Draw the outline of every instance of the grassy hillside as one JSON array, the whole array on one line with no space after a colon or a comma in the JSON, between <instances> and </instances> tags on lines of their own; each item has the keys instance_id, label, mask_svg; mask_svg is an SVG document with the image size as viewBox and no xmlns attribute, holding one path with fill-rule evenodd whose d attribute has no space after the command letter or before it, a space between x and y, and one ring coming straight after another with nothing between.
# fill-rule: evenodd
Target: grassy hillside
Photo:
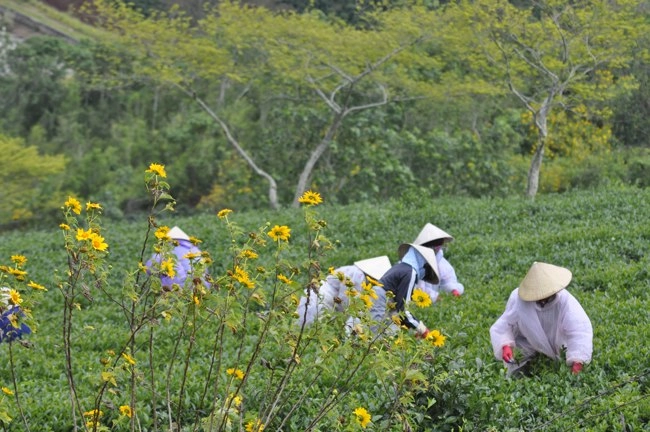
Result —
<instances>
[{"instance_id":1,"label":"grassy hillside","mask_svg":"<svg viewBox=\"0 0 650 432\"><path fill-rule=\"evenodd\" d=\"M0 5L12 12L22 14L40 25L48 27L75 40L79 40L85 38L92 38L97 36L102 31L94 27L86 24L67 13L62 12L39 1L33 0L1 0Z\"/></svg>"},{"instance_id":2,"label":"grassy hillside","mask_svg":"<svg viewBox=\"0 0 650 432\"><path fill-rule=\"evenodd\" d=\"M400 430L404 427L386 419L397 414L409 419L414 430L594 430L650 430L650 402L648 398L648 370L650 322L649 293L650 190L633 188L541 196L534 202L517 199L441 199L409 197L380 206L357 205L345 207L322 205L316 208L319 220L327 221L326 235L336 246L321 259L321 267L348 265L357 259L386 254L394 261L399 243L412 241L424 223L431 221L456 237L445 254L467 290L461 298L446 297L418 315L447 336L446 344L434 352L431 361L420 366L421 381L430 385L410 391L410 401L402 401L403 412L382 400L378 382L361 381L349 395L349 406L367 406L373 415L369 430ZM517 380L505 380L503 366L493 358L487 330L504 309L506 300L534 261L550 262L571 269L574 276L568 290L581 302L594 324L594 359L579 376L572 376L564 364L540 361L533 377ZM49 287L33 310L40 327L29 339L32 348L12 347L25 416L34 431L67 431L72 423L61 349L62 298L55 281L65 277L66 261L61 232L55 227L44 227L39 231L11 233L0 235L0 264L10 265L10 255L22 254L28 258L28 278ZM99 359L123 342L124 315L102 291L91 288L75 313L74 352L82 405L92 407L92 389L100 386L97 376L102 367ZM136 271L147 221L119 223L107 222L103 228L109 248L106 293L122 293L127 273ZM201 247L212 255L211 274L222 275L231 267L230 236L223 221L211 214L190 218L163 217L162 223L181 226L186 232L203 240ZM278 212L233 213L229 216L245 233L255 232L266 223L291 226L291 247L282 257L295 265L304 261L308 241L302 210L285 210ZM201 381L209 355L199 354L192 358L193 373L186 387L184 416L193 418ZM355 424L346 420L347 408L336 409L319 421L323 430L355 430ZM8 406L15 417L8 430L23 430L16 408L8 398L0 406ZM0 365L1 386L9 387L10 363ZM170 351L174 345L169 328L157 336ZM304 272L296 276L295 292L299 294L306 281ZM299 368L319 370L307 362L311 354L306 350ZM150 417L143 405L140 421L146 431ZM272 266L274 257L261 255L259 265ZM304 430L304 423L295 420L285 430ZM370 364L367 373L382 373L380 363ZM269 371L255 363L251 376ZM236 343L249 340L254 334L240 333ZM127 430L124 422L115 421L113 430ZM196 344L209 343L212 338L197 337ZM226 353L234 342L224 342L221 347ZM8 356L8 344L1 344L4 356ZM115 413L118 408L106 406L103 411ZM258 393L252 407L265 396Z\"/></svg>"}]
</instances>

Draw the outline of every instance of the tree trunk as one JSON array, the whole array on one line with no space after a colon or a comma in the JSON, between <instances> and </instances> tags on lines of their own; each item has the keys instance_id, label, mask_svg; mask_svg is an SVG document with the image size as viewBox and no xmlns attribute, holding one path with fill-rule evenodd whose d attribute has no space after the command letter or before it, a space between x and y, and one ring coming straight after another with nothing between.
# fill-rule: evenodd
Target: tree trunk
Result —
<instances>
[{"instance_id":1,"label":"tree trunk","mask_svg":"<svg viewBox=\"0 0 650 432\"><path fill-rule=\"evenodd\" d=\"M311 154L303 169L296 187L294 198L292 205L292 207L298 207L299 205L298 199L300 198L307 188L307 184L308 182L314 167L321 156L329 146L342 122L345 113L336 113L331 124L326 134Z\"/></svg>"},{"instance_id":2,"label":"tree trunk","mask_svg":"<svg viewBox=\"0 0 650 432\"><path fill-rule=\"evenodd\" d=\"M277 195L277 183L271 175L256 165L252 158L241 146L237 140L232 134L227 124L201 99L192 92L192 97L206 113L208 113L219 125L226 136L228 141L246 162L257 174L266 179L269 185L268 195L269 199L269 203L272 209L276 210L280 208Z\"/></svg>"},{"instance_id":3,"label":"tree trunk","mask_svg":"<svg viewBox=\"0 0 650 432\"><path fill-rule=\"evenodd\" d=\"M526 196L532 200L534 200L538 190L539 184L539 179L542 163L544 151L545 141L545 137L539 136L537 148L533 156L530 167L528 173L528 178Z\"/></svg>"},{"instance_id":4,"label":"tree trunk","mask_svg":"<svg viewBox=\"0 0 650 432\"><path fill-rule=\"evenodd\" d=\"M538 144L532 159L528 174L528 179L526 195L529 199L534 200L539 188L539 179L543 158L546 139L548 134L547 123L547 119L556 92L552 91L542 104L538 111L534 112L534 122L538 132Z\"/></svg>"}]
</instances>

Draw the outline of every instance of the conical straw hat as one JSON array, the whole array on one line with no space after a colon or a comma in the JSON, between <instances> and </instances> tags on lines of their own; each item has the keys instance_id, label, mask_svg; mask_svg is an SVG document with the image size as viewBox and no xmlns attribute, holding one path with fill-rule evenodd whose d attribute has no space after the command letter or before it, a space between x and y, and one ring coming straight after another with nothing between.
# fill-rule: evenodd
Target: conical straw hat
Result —
<instances>
[{"instance_id":1,"label":"conical straw hat","mask_svg":"<svg viewBox=\"0 0 650 432\"><path fill-rule=\"evenodd\" d=\"M168 235L170 238L178 240L188 240L189 242L189 236L177 226L174 226L173 228L169 230Z\"/></svg>"},{"instance_id":2,"label":"conical straw hat","mask_svg":"<svg viewBox=\"0 0 650 432\"><path fill-rule=\"evenodd\" d=\"M426 274L424 280L433 284L438 284L440 280L440 275L437 263L436 255L433 249L429 248L419 245L406 243L399 245L398 251L399 257L401 260L408 251L409 247L413 247L416 251L422 255L433 271L433 274Z\"/></svg>"},{"instance_id":3,"label":"conical straw hat","mask_svg":"<svg viewBox=\"0 0 650 432\"><path fill-rule=\"evenodd\" d=\"M367 275L376 280L379 280L385 274L387 270L391 268L391 264L389 258L386 256L380 256L354 262L354 265L360 269Z\"/></svg>"},{"instance_id":4,"label":"conical straw hat","mask_svg":"<svg viewBox=\"0 0 650 432\"><path fill-rule=\"evenodd\" d=\"M417 245L422 245L432 241L443 239L447 242L454 241L452 236L436 226L430 223L427 223L420 232L413 243Z\"/></svg>"},{"instance_id":5,"label":"conical straw hat","mask_svg":"<svg viewBox=\"0 0 650 432\"><path fill-rule=\"evenodd\" d=\"M569 284L572 278L572 273L568 269L554 265L535 261L520 284L518 293L520 298L525 301L537 301L548 297L562 290Z\"/></svg>"}]
</instances>

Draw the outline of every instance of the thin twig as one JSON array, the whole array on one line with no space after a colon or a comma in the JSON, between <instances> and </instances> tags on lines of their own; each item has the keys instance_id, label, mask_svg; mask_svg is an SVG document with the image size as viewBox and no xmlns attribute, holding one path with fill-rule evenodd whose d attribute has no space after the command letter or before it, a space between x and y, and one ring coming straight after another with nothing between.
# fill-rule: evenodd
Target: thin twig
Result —
<instances>
[{"instance_id":1,"label":"thin twig","mask_svg":"<svg viewBox=\"0 0 650 432\"><path fill-rule=\"evenodd\" d=\"M18 387L16 377L14 360L13 355L13 340L9 344L9 356L12 379L16 404L19 410L22 419L26 429L26 431L30 431L29 425L26 418L20 401Z\"/></svg>"}]
</instances>

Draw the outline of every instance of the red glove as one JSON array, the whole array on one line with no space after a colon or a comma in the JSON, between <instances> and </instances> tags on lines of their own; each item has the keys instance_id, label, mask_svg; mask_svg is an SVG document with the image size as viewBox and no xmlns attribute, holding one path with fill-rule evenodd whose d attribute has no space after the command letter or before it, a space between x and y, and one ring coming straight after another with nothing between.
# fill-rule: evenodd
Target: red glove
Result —
<instances>
[{"instance_id":1,"label":"red glove","mask_svg":"<svg viewBox=\"0 0 650 432\"><path fill-rule=\"evenodd\" d=\"M461 295L459 291L455 289L453 290L451 291L453 292L451 292L454 297L460 297Z\"/></svg>"},{"instance_id":2,"label":"red glove","mask_svg":"<svg viewBox=\"0 0 650 432\"><path fill-rule=\"evenodd\" d=\"M421 328L416 329L416 338L419 338L426 339L429 333L429 329L425 327L423 326L425 325L420 324Z\"/></svg>"},{"instance_id":3,"label":"red glove","mask_svg":"<svg viewBox=\"0 0 650 432\"><path fill-rule=\"evenodd\" d=\"M574 362L572 366L571 371L574 374L579 374L583 367L583 364L579 362Z\"/></svg>"},{"instance_id":4,"label":"red glove","mask_svg":"<svg viewBox=\"0 0 650 432\"><path fill-rule=\"evenodd\" d=\"M502 351L502 359L506 362L512 362L514 357L513 358L513 353L511 347L506 345L507 346L503 346Z\"/></svg>"}]
</instances>

